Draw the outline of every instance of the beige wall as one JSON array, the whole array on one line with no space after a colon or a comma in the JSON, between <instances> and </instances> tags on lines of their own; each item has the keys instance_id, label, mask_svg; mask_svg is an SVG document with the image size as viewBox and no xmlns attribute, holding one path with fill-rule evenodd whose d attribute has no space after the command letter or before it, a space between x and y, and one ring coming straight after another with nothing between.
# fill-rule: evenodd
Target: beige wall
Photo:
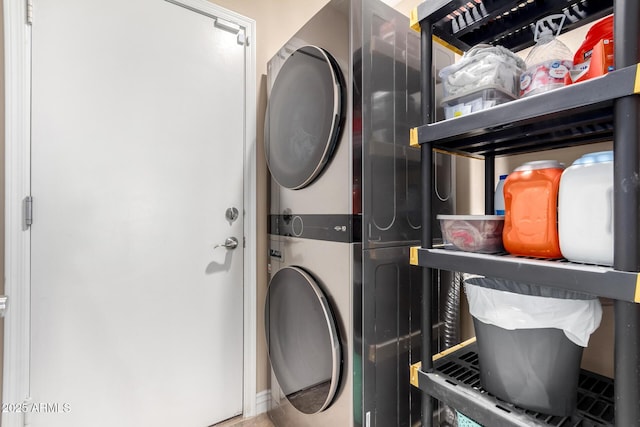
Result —
<instances>
[{"instance_id":1,"label":"beige wall","mask_svg":"<svg viewBox=\"0 0 640 427\"><path fill-rule=\"evenodd\" d=\"M268 257L266 237L266 221L268 210L267 199L267 190L268 174L264 158L262 129L264 124L264 114L266 103L266 83L265 79L267 62L290 38L312 16L330 0L263 0L258 2L254 0L209 0L218 5L232 10L256 21L256 34L253 41L256 48L256 70L258 78L257 87L257 117L258 135L257 139L258 169L257 175L258 183L258 235L260 239L258 246L259 251L257 268L258 276L257 305L257 347L258 351L256 387L258 392L269 389L269 367L266 352L266 344L263 331L264 325L263 321L264 315L263 306L267 284L267 263ZM395 7L406 15L419 4L420 0L404 0Z\"/></svg>"},{"instance_id":2,"label":"beige wall","mask_svg":"<svg viewBox=\"0 0 640 427\"><path fill-rule=\"evenodd\" d=\"M258 2L254 0L210 0L215 3L255 20L256 24L255 46L258 81L258 109L257 113L258 135L258 201L259 205L258 218L258 236L266 236L267 198L267 181L268 177L262 144L262 133L266 100L265 74L267 62L277 51L312 15L328 2L328 0L265 0ZM458 198L457 208L459 213L483 213L484 209L483 179L484 171L482 161L463 158L458 158L457 165ZM259 241L257 309L258 330L257 343L258 353L256 386L258 392L269 389L269 368L263 331L263 305L267 283L266 263L268 259L266 239ZM612 354L591 350L598 348L611 349L612 333L611 305L606 305L602 327L595 333L590 347L585 354L585 367L612 377ZM496 159L496 174L507 173L523 162L534 159L554 157L568 164L585 152L606 149L611 144L604 144L596 146L588 146L558 151ZM574 51L580 45L588 28L582 28L563 38L564 42ZM402 0L394 8L407 15L420 4L422 0ZM469 316L464 317L464 330L467 335L473 333ZM466 314L464 301L462 312Z\"/></svg>"},{"instance_id":3,"label":"beige wall","mask_svg":"<svg viewBox=\"0 0 640 427\"><path fill-rule=\"evenodd\" d=\"M612 378L614 374L613 365L614 324L613 317L613 306L611 301L603 299L603 318L600 328L592 335L589 346L584 352L583 363L584 368ZM458 163L459 188L464 190L457 195L461 196L458 201L458 213L465 214L484 214L484 190L483 186L484 168L481 161L469 159L460 159ZM497 158L495 165L495 175L496 183L499 175L509 173L522 164L529 161L538 160L554 159L569 165L583 154L587 153L612 149L612 142L607 142L564 149ZM568 46L571 51L575 52L582 43L590 26L590 24L560 36L561 40ZM525 59L530 49L518 53ZM468 326L471 322L466 322Z\"/></svg>"},{"instance_id":4,"label":"beige wall","mask_svg":"<svg viewBox=\"0 0 640 427\"><path fill-rule=\"evenodd\" d=\"M256 387L258 392L269 389L269 372L263 328L263 305L267 283L267 270L266 266L268 258L266 237L267 201L267 187L268 177L262 143L262 133L266 100L265 74L267 62L288 39L317 11L329 0L212 0L212 2L241 14L256 21L256 33L252 41L256 47L257 97L257 146L258 168L257 174L258 204L258 236L261 236L258 243L258 263L256 267L258 275L257 309L257 345L258 353ZM458 182L461 190L458 195L458 212L463 213L481 213L483 209L483 169L482 162L465 159L458 159ZM613 325L611 317L611 306L606 305L603 326L594 334L592 347L611 349ZM612 377L612 356L608 350L603 356L598 352L588 351L585 355L585 363L595 371ZM496 166L496 173L506 173L529 157L514 157L507 159L498 159ZM560 152L561 160L568 163L579 156L581 152L595 151L602 148L595 146L586 147ZM416 0L403 0L395 8L407 15L422 1ZM0 104L0 153L4 153L4 102ZM0 271L4 276L4 243L0 248ZM0 81L4 82L3 75L4 68L2 47L0 47ZM4 174L0 174L0 197L4 202ZM4 98L4 84L0 84L0 97ZM0 208L0 221L4 222L4 208ZM0 240L4 242L4 228L0 229ZM4 285L0 283L0 295L4 290ZM0 341L3 328L0 324ZM575 40L581 40L582 35L578 35ZM569 46L576 49L579 44Z\"/></svg>"},{"instance_id":5,"label":"beige wall","mask_svg":"<svg viewBox=\"0 0 640 427\"><path fill-rule=\"evenodd\" d=\"M293 0L211 0L213 3L243 15L256 21L256 33L251 41L255 44L256 52L257 98L257 186L258 249L257 276L257 367L256 390L260 392L269 389L269 370L264 333L264 303L267 284L267 270L268 254L266 234L267 230L268 198L268 176L263 147L263 139L264 115L266 107L266 76L267 63L276 53L305 22L326 4L329 0L307 0L303 1Z\"/></svg>"},{"instance_id":6,"label":"beige wall","mask_svg":"<svg viewBox=\"0 0 640 427\"><path fill-rule=\"evenodd\" d=\"M266 75L266 63L305 22L326 4L329 0L307 0L303 1L295 0L209 0L218 5L241 14L256 21L256 34L254 38L256 50L257 76Z\"/></svg>"},{"instance_id":7,"label":"beige wall","mask_svg":"<svg viewBox=\"0 0 640 427\"><path fill-rule=\"evenodd\" d=\"M457 214L484 214L484 166L481 160L458 157L456 165L457 195ZM583 358L583 368L613 378L613 339L614 333L613 306L611 300L602 300L603 308L603 318L600 328L592 335L589 346L585 351ZM496 181L499 175L508 173L523 163L533 160L548 159L556 159L568 165L585 153L612 149L612 143L608 142L565 149L508 157L497 158L495 163ZM590 25L577 29L561 36L560 39L574 52L580 47ZM466 299L462 299L463 322L462 335L466 338L473 335L473 327L467 309ZM394 7L407 15L422 1L410 0L404 0ZM518 53L524 58L529 53L529 48Z\"/></svg>"}]
</instances>

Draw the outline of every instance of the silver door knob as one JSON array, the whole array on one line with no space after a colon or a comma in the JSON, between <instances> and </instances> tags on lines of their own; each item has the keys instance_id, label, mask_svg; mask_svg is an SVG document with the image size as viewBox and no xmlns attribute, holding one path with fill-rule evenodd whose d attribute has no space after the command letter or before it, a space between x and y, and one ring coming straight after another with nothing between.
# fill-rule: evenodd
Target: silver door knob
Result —
<instances>
[{"instance_id":1,"label":"silver door knob","mask_svg":"<svg viewBox=\"0 0 640 427\"><path fill-rule=\"evenodd\" d=\"M214 249L221 247L232 250L233 249L235 249L238 245L238 240L234 237L228 237L223 244L219 244L214 246Z\"/></svg>"},{"instance_id":2,"label":"silver door knob","mask_svg":"<svg viewBox=\"0 0 640 427\"><path fill-rule=\"evenodd\" d=\"M239 213L238 209L234 207L229 207L225 212L225 217L229 222L233 222L238 219L239 215Z\"/></svg>"}]
</instances>

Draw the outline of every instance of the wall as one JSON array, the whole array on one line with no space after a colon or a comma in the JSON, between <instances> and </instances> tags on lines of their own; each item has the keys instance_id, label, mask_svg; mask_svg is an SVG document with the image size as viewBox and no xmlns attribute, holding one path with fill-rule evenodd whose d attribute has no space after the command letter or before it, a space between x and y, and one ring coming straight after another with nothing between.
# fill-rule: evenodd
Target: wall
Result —
<instances>
[{"instance_id":1,"label":"wall","mask_svg":"<svg viewBox=\"0 0 640 427\"><path fill-rule=\"evenodd\" d=\"M592 335L589 346L584 352L582 365L586 369L612 378L614 374L613 363L614 357L613 353L614 343L614 337L613 302L607 299L601 299L603 307L603 317L600 328ZM555 159L568 166L575 160L585 153L609 150L613 149L612 141L595 144L587 145L552 151L541 152L509 157L497 158L495 163L496 183L500 174L509 173L525 162L536 160ZM576 51L582 43L591 25L587 25L574 30L559 37L572 52ZM525 59L530 49L517 53ZM478 193L483 194L483 189L479 188ZM480 172L483 177L484 171L482 167ZM477 205L473 209L477 211ZM481 198L480 204L484 203ZM476 197L473 201L477 203ZM483 213L481 208L479 213ZM482 178L478 179L482 182Z\"/></svg>"},{"instance_id":2,"label":"wall","mask_svg":"<svg viewBox=\"0 0 640 427\"><path fill-rule=\"evenodd\" d=\"M456 165L457 199L457 214L484 214L484 166L482 161L458 156ZM614 332L613 309L612 301L603 299L603 318L600 328L592 335L589 347L585 350L583 358L583 367L587 369L609 377L613 377L613 342ZM496 183L500 174L505 174L510 172L518 166L528 161L546 159L555 159L569 165L576 159L585 153L612 149L612 142L601 143L559 150L508 157L497 158L495 163ZM591 25L588 25L564 34L560 38L569 48L574 53L579 47ZM468 316L466 298L462 298L463 323L462 334L466 339L474 334L470 316ZM417 0L403 0L394 7L408 16L411 10L417 7L422 2ZM517 53L525 59L530 48Z\"/></svg>"},{"instance_id":3,"label":"wall","mask_svg":"<svg viewBox=\"0 0 640 427\"><path fill-rule=\"evenodd\" d=\"M456 166L457 192L457 214L484 214L484 166L482 161L468 158L458 157ZM592 335L589 346L584 353L582 364L585 369L610 377L614 376L613 363L613 345L614 333L613 304L610 300L602 299L603 309L603 317L600 328ZM509 173L523 163L534 160L555 159L568 165L585 153L607 150L612 150L612 142L602 143L508 157L496 158L495 167L495 183L500 175ZM560 36L560 38L572 52L576 51L582 43L591 25L587 25ZM470 317L466 313L466 298L463 298L463 337L473 336L473 328ZM529 48L517 53L524 59L529 52ZM400 7L413 1L405 0L397 6Z\"/></svg>"},{"instance_id":4,"label":"wall","mask_svg":"<svg viewBox=\"0 0 640 427\"><path fill-rule=\"evenodd\" d=\"M254 0L209 0L218 5L232 10L256 21L256 34L253 41L256 45L256 72L258 77L257 110L257 141L258 169L257 173L258 187L258 236L266 236L266 221L268 209L268 196L267 191L268 173L264 159L262 130L264 125L264 114L266 106L266 65L269 60L305 22L326 4L330 0L307 0L303 2L295 0L265 0L258 2ZM269 388L269 367L264 336L264 313L263 306L267 284L266 264L268 259L267 244L266 239L259 238L258 247L259 252L257 269L258 273L257 312L257 346L258 352L256 385L258 393ZM406 15L422 1L419 0L403 0L394 7Z\"/></svg>"},{"instance_id":5,"label":"wall","mask_svg":"<svg viewBox=\"0 0 640 427\"><path fill-rule=\"evenodd\" d=\"M268 197L267 189L268 177L262 142L262 133L266 100L266 63L287 40L316 12L329 0L211 0L212 2L241 14L256 21L256 33L252 42L256 44L257 102L257 153L258 163L257 178L258 200L258 236L266 236L267 201ZM459 187L457 208L459 213L483 213L483 162L459 157L457 166ZM257 367L256 390L260 392L269 389L269 367L266 352L266 345L263 333L263 305L267 283L267 246L266 237L258 240L259 255L257 269L258 274L257 311ZM610 305L605 305L605 316L601 328L593 335L591 348L612 348L613 325ZM612 377L612 356L608 350L605 355L600 352L590 351L585 352L584 362L595 371ZM510 171L527 159L519 156L507 159L496 159L496 173L504 173ZM600 146L587 146L555 153L568 163L584 152L600 150ZM418 0L403 0L394 7L406 15L422 2ZM0 152L4 159L4 103L0 103ZM4 53L0 52L0 97L4 99ZM4 277L4 243L0 248L0 271ZM0 174L0 200L4 201L4 174ZM573 42L580 40L576 45L569 45L573 50L581 43L582 35L576 35ZM0 210L0 219L4 224L4 206ZM4 242L4 227L0 231L0 240ZM0 340L2 340L3 325L0 325ZM0 295L4 290L3 282L0 286Z\"/></svg>"},{"instance_id":6,"label":"wall","mask_svg":"<svg viewBox=\"0 0 640 427\"><path fill-rule=\"evenodd\" d=\"M258 237L257 290L257 368L256 389L258 393L269 389L269 369L264 332L264 306L267 284L267 270L268 252L267 248L268 176L263 147L263 133L266 104L266 78L267 62L305 22L326 4L329 0L307 0L303 1L293 0L209 0L218 5L243 15L256 21L256 33L250 42L255 43L256 51L257 99L257 175L257 233Z\"/></svg>"},{"instance_id":7,"label":"wall","mask_svg":"<svg viewBox=\"0 0 640 427\"><path fill-rule=\"evenodd\" d=\"M256 21L256 34L253 41L256 45L256 72L258 77L257 112L257 141L258 169L257 173L258 187L258 236L266 236L266 221L268 209L268 196L267 191L268 173L264 159L262 130L264 125L264 114L266 106L266 65L269 60L305 22L326 4L330 0L307 0L303 2L296 0L263 0L259 2L252 0L209 0L218 5L232 10ZM267 242L261 239L258 243L259 254L257 267L258 275L257 310L258 326L257 348L258 352L256 385L258 393L269 388L269 366L266 351L266 344L263 333L264 325L263 321L264 313L263 306L267 284L266 264L268 259ZM403 0L394 7L406 15L422 1L419 0Z\"/></svg>"},{"instance_id":8,"label":"wall","mask_svg":"<svg viewBox=\"0 0 640 427\"><path fill-rule=\"evenodd\" d=\"M256 20L256 32L255 39L257 55L256 59L258 80L258 108L257 112L258 140L258 236L266 236L267 198L267 189L268 175L262 145L262 132L266 102L265 74L267 62L290 37L298 29L329 0L309 0L302 2L294 0L265 0L258 2L251 0L210 0L215 3ZM457 161L457 172L458 192L457 205L458 213L483 213L484 209L483 179L484 175L484 167L481 161L459 157ZM266 240L259 242L257 318L258 343L257 392L269 389L269 368L266 352L266 345L263 334L263 304L267 283L266 265L268 258ZM611 314L611 306L607 303L602 326L594 335L592 339L593 343L585 353L584 361L587 368L612 377L612 354L592 350L598 348L611 348L613 332ZM496 159L496 174L507 173L530 158L548 157L552 152ZM594 146L580 147L553 152L553 157L568 164L585 152L607 149L610 145L605 143ZM562 38L574 52L581 43L588 28L581 28ZM403 0L393 6L406 16L423 1L420 0ZM473 335L470 319L467 315L464 320L466 335ZM523 51L520 55L526 55L527 51ZM466 313L464 306L462 312Z\"/></svg>"}]
</instances>

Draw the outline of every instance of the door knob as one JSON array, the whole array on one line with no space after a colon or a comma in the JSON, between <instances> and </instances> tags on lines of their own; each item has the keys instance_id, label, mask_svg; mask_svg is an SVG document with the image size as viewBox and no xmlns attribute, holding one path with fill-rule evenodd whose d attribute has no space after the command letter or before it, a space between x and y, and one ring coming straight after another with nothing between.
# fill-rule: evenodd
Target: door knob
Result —
<instances>
[{"instance_id":1,"label":"door knob","mask_svg":"<svg viewBox=\"0 0 640 427\"><path fill-rule=\"evenodd\" d=\"M235 249L238 245L238 240L234 237L228 237L223 244L218 244L214 246L214 249L221 247L232 250L233 249Z\"/></svg>"},{"instance_id":2,"label":"door knob","mask_svg":"<svg viewBox=\"0 0 640 427\"><path fill-rule=\"evenodd\" d=\"M234 207L231 207L227 209L225 213L225 217L229 222L233 222L238 219L239 213L238 209Z\"/></svg>"}]
</instances>

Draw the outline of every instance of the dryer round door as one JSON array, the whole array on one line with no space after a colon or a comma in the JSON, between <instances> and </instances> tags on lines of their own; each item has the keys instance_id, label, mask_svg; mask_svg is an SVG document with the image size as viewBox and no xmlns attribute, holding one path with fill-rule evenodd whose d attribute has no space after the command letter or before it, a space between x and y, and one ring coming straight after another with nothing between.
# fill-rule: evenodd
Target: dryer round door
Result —
<instances>
[{"instance_id":1,"label":"dryer round door","mask_svg":"<svg viewBox=\"0 0 640 427\"><path fill-rule=\"evenodd\" d=\"M310 414L322 411L330 405L337 390L340 376L342 354L335 319L329 303L322 290L311 275L299 267L287 267L278 271L271 280L267 293L265 317L267 340L271 365L280 387L293 406L303 413Z\"/></svg>"},{"instance_id":2,"label":"dryer round door","mask_svg":"<svg viewBox=\"0 0 640 427\"><path fill-rule=\"evenodd\" d=\"M313 46L304 46L291 54L281 67L272 86L268 102L265 124L265 150L267 163L272 175L279 185L291 189L300 189L308 185L320 174L330 158L336 146L344 119L343 102L343 79L336 61L323 49Z\"/></svg>"}]
</instances>

